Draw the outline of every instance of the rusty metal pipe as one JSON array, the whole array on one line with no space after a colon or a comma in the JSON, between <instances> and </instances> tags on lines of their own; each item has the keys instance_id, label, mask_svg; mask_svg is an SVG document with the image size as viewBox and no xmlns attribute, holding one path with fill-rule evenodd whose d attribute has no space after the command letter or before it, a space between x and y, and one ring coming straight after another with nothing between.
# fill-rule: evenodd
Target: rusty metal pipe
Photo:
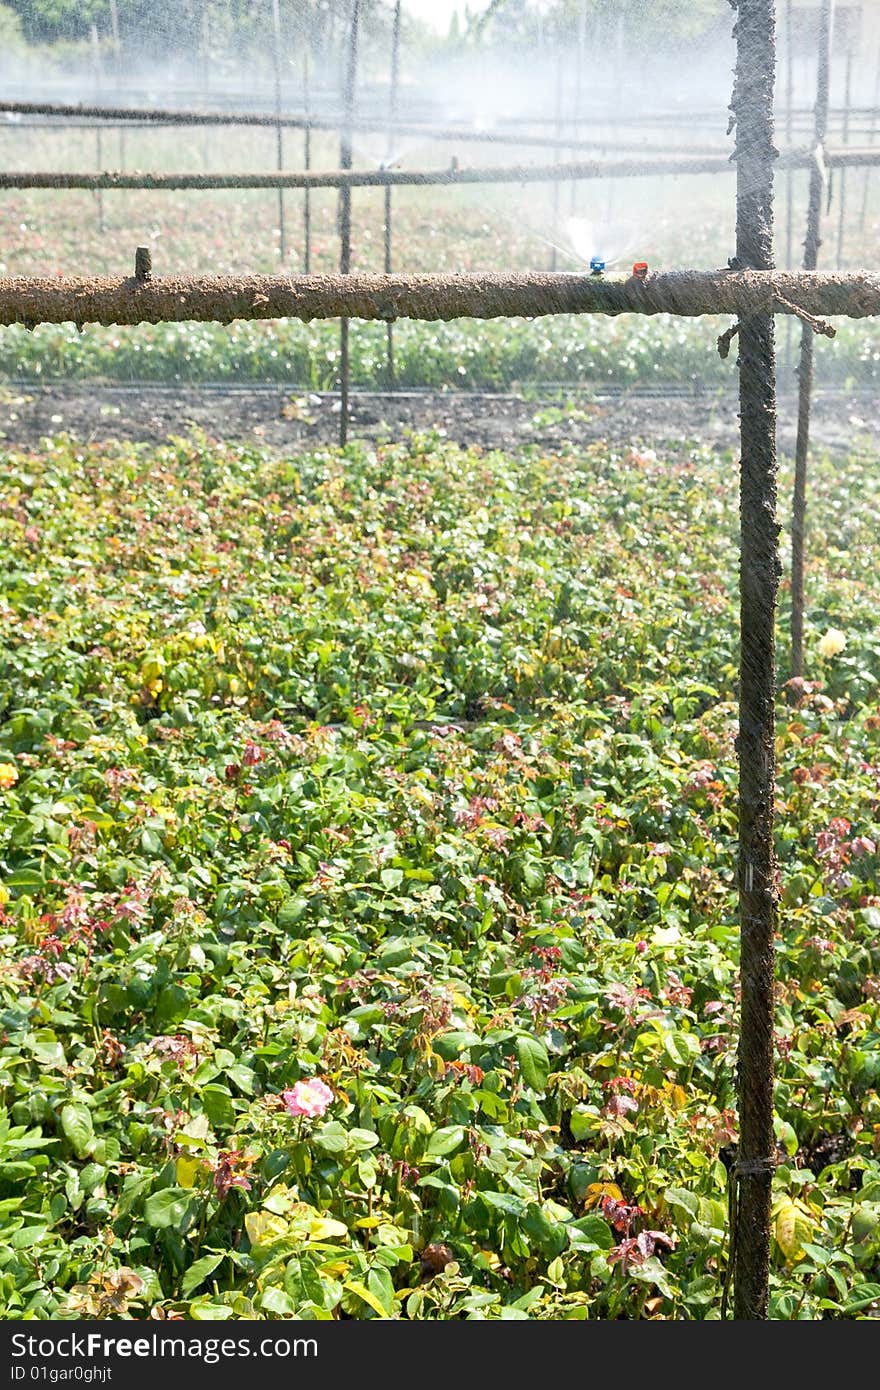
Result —
<instances>
[{"instance_id":1,"label":"rusty metal pipe","mask_svg":"<svg viewBox=\"0 0 880 1390\"><path fill-rule=\"evenodd\" d=\"M718 270L649 273L646 279L543 272L463 274L262 276L153 276L145 285L133 277L0 277L0 325L60 322L111 324L294 318L306 321L344 317L386 322L401 318L444 321L459 318L537 317L564 314L672 314L681 316L806 313L826 317L861 318L880 315L880 275L861 272L842 275L796 272Z\"/></svg>"}]
</instances>

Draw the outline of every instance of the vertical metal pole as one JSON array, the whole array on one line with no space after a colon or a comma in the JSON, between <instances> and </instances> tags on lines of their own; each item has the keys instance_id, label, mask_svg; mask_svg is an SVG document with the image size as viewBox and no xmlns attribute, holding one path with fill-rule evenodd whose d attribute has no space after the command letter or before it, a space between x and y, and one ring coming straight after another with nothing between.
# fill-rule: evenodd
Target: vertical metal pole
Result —
<instances>
[{"instance_id":1,"label":"vertical metal pole","mask_svg":"<svg viewBox=\"0 0 880 1390\"><path fill-rule=\"evenodd\" d=\"M842 268L845 228L846 188L846 167L841 167L838 172L838 197L839 201L836 268L839 272ZM847 46L845 76L844 110L842 132L842 145L848 145L849 139L853 53L852 44Z\"/></svg>"},{"instance_id":2,"label":"vertical metal pole","mask_svg":"<svg viewBox=\"0 0 880 1390\"><path fill-rule=\"evenodd\" d=\"M283 144L283 128L281 123L282 109L282 41L280 7L280 0L272 0L274 39L273 52L275 109L277 123L276 128L276 145L277 168L280 173L284 167ZM286 241L284 191L280 186L277 192L278 202L279 234L279 257L282 264L286 258Z\"/></svg>"},{"instance_id":3,"label":"vertical metal pole","mask_svg":"<svg viewBox=\"0 0 880 1390\"><path fill-rule=\"evenodd\" d=\"M580 139L580 125L582 97L586 18L585 3L579 7L576 52L576 66L573 108L574 139ZM572 178L570 186L570 212L572 216L576 212L578 185L578 181ZM572 150L571 157L574 162L579 156L579 152Z\"/></svg>"},{"instance_id":4,"label":"vertical metal pole","mask_svg":"<svg viewBox=\"0 0 880 1390\"><path fill-rule=\"evenodd\" d=\"M348 57L344 85L344 102L343 125L340 144L340 169L352 169L352 136L354 113L360 7L360 0L352 0ZM340 445L345 446L348 438L349 396L349 319L341 318L340 326ZM351 188L343 185L339 192L340 274L350 274L351 258Z\"/></svg>"},{"instance_id":5,"label":"vertical metal pole","mask_svg":"<svg viewBox=\"0 0 880 1390\"><path fill-rule=\"evenodd\" d=\"M122 84L122 56L118 17L117 0L110 0L109 7L114 54L115 82L117 93L121 92ZM121 122L119 132L119 166L122 171L125 167L126 159L126 132L124 123Z\"/></svg>"},{"instance_id":6,"label":"vertical metal pole","mask_svg":"<svg viewBox=\"0 0 880 1390\"><path fill-rule=\"evenodd\" d=\"M877 130L878 103L880 103L880 52L878 52L877 69L876 69L871 118L869 142L872 147L875 143ZM868 193L870 173L870 168L865 168L859 226L860 233L864 232L867 213Z\"/></svg>"},{"instance_id":7,"label":"vertical metal pole","mask_svg":"<svg viewBox=\"0 0 880 1390\"><path fill-rule=\"evenodd\" d=\"M309 69L309 52L307 44L304 49L303 62L304 108L305 121L304 134L304 168L307 172L311 167L311 137L310 114ZM310 191L307 187L304 191L303 214L303 230L304 236L303 265L304 273L311 274L311 214Z\"/></svg>"},{"instance_id":8,"label":"vertical metal pole","mask_svg":"<svg viewBox=\"0 0 880 1390\"><path fill-rule=\"evenodd\" d=\"M793 137L794 74L793 47L792 0L786 0L785 8L786 88L786 115L785 124L786 150L792 149ZM785 267L791 270L793 263L793 216L794 172L789 168L786 173ZM785 365L787 374L791 367L794 321L792 315L785 315Z\"/></svg>"},{"instance_id":9,"label":"vertical metal pole","mask_svg":"<svg viewBox=\"0 0 880 1390\"><path fill-rule=\"evenodd\" d=\"M91 28L91 38L94 82L97 103L100 104L101 75L100 50L97 28L96 24L92 23ZM99 188L95 193L98 232L103 235L105 231L105 226L103 194ZM102 131L100 121L96 126L96 161L98 172L102 171L103 160L102 143Z\"/></svg>"},{"instance_id":10,"label":"vertical metal pole","mask_svg":"<svg viewBox=\"0 0 880 1390\"><path fill-rule=\"evenodd\" d=\"M210 41L209 0L201 0L200 47L200 57L202 100L206 99L209 85L210 69ZM203 166L206 171L210 168L209 127L204 126L202 137L202 152Z\"/></svg>"},{"instance_id":11,"label":"vertical metal pole","mask_svg":"<svg viewBox=\"0 0 880 1390\"><path fill-rule=\"evenodd\" d=\"M808 324L802 324L799 376L799 400L792 513L791 629L791 675L802 678L804 670L805 540L806 491L814 353L814 335ZM830 81L831 48L834 0L822 0L819 17L817 88L814 115L814 157L811 165L803 269L809 271L816 270L821 242L822 205L825 185L824 144L827 130Z\"/></svg>"},{"instance_id":12,"label":"vertical metal pole","mask_svg":"<svg viewBox=\"0 0 880 1390\"><path fill-rule=\"evenodd\" d=\"M396 0L393 19L392 32L388 126L386 148L386 163L390 163L393 153L393 144L397 113L399 74L399 60L401 13L401 0ZM384 271L391 274L392 266L392 188L387 184L384 191ZM387 384L390 390L394 390L395 380L393 336L393 324L389 321L386 326L386 362Z\"/></svg>"},{"instance_id":13,"label":"vertical metal pole","mask_svg":"<svg viewBox=\"0 0 880 1390\"><path fill-rule=\"evenodd\" d=\"M560 142L562 131L563 80L564 76L562 47L557 27L555 58L555 117L554 132L556 143L554 154L554 163L558 163L560 158ZM553 222L553 237L559 236L559 225L560 182L557 178L553 184L552 218ZM553 272L557 269L557 247L553 245L551 251L551 260L550 267Z\"/></svg>"},{"instance_id":14,"label":"vertical metal pole","mask_svg":"<svg viewBox=\"0 0 880 1390\"><path fill-rule=\"evenodd\" d=\"M731 1177L737 1213L732 1234L735 1318L764 1320L768 1315L771 1189L774 1147L773 1110L774 937L777 901L773 842L775 657L775 614L779 572L776 469L776 417L774 317L761 310L739 321L739 362L741 453L740 515L741 519L740 565L741 631L739 736L739 902L741 941L741 1018L738 1062L739 1140L737 1163ZM773 269L773 107L775 64L775 0L738 0L736 26L737 56L733 108L736 125L737 224L736 254L739 265L760 270Z\"/></svg>"}]
</instances>

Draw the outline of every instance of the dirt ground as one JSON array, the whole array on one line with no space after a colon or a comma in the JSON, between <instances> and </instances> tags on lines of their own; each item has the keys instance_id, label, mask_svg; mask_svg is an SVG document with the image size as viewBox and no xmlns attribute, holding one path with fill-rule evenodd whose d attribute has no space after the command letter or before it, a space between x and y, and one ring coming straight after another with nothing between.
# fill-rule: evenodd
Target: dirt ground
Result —
<instances>
[{"instance_id":1,"label":"dirt ground","mask_svg":"<svg viewBox=\"0 0 880 1390\"><path fill-rule=\"evenodd\" d=\"M684 440L736 448L738 432L736 393L731 391L686 395L633 392L603 396L568 393L555 399L537 400L514 394L491 395L454 392L353 393L350 438L374 441L393 440L408 431L436 428L458 443L508 449L531 443L547 450L604 439L613 445L659 446ZM6 448L37 448L44 437L64 433L84 442L112 439L159 442L196 428L213 438L255 441L274 451L300 452L336 444L339 430L339 397L299 393L280 387L130 387L56 384L0 387L0 444ZM880 449L880 393L818 392L815 396L811 431L813 446L835 453ZM779 401L779 442L783 454L793 453L798 399L786 392Z\"/></svg>"}]
</instances>

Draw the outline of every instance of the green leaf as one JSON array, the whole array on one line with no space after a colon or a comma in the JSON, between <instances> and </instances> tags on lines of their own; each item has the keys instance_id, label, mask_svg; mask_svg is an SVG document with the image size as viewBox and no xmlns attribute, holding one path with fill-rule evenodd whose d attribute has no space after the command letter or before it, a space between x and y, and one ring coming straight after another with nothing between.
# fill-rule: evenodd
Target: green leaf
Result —
<instances>
[{"instance_id":1,"label":"green leaf","mask_svg":"<svg viewBox=\"0 0 880 1390\"><path fill-rule=\"evenodd\" d=\"M212 1125L217 1128L229 1128L235 1123L235 1112L229 1092L226 1088L216 1085L207 1085L203 1087L201 1098L204 1109Z\"/></svg>"},{"instance_id":2,"label":"green leaf","mask_svg":"<svg viewBox=\"0 0 880 1390\"><path fill-rule=\"evenodd\" d=\"M186 1270L181 1283L181 1293L184 1298L189 1297L209 1276L220 1264L225 1257L224 1252L213 1254L208 1254L198 1259Z\"/></svg>"},{"instance_id":3,"label":"green leaf","mask_svg":"<svg viewBox=\"0 0 880 1390\"><path fill-rule=\"evenodd\" d=\"M490 1190L481 1190L478 1195L481 1201L489 1207L515 1217L521 1217L526 1209L526 1204L521 1198L509 1193Z\"/></svg>"},{"instance_id":4,"label":"green leaf","mask_svg":"<svg viewBox=\"0 0 880 1390\"><path fill-rule=\"evenodd\" d=\"M601 1216L590 1214L568 1224L567 1229L572 1247L588 1250L609 1250L614 1244L614 1236L608 1223Z\"/></svg>"},{"instance_id":5,"label":"green leaf","mask_svg":"<svg viewBox=\"0 0 880 1390\"><path fill-rule=\"evenodd\" d=\"M45 876L38 871L22 868L3 875L3 886L9 889L15 889L24 894L29 894L45 887Z\"/></svg>"},{"instance_id":6,"label":"green leaf","mask_svg":"<svg viewBox=\"0 0 880 1390\"><path fill-rule=\"evenodd\" d=\"M282 904L279 910L277 919L278 925L283 931L288 932L297 925L308 910L308 899L302 896L288 897Z\"/></svg>"},{"instance_id":7,"label":"green leaf","mask_svg":"<svg viewBox=\"0 0 880 1390\"><path fill-rule=\"evenodd\" d=\"M718 1281L710 1275L704 1275L696 1278L686 1285L683 1293L683 1297L686 1304L701 1307L711 1305L718 1296L719 1290Z\"/></svg>"},{"instance_id":8,"label":"green leaf","mask_svg":"<svg viewBox=\"0 0 880 1390\"><path fill-rule=\"evenodd\" d=\"M263 1290L259 1298L260 1307L265 1311L272 1313L281 1318L291 1318L297 1316L297 1307L286 1291L274 1285Z\"/></svg>"},{"instance_id":9,"label":"green leaf","mask_svg":"<svg viewBox=\"0 0 880 1390\"><path fill-rule=\"evenodd\" d=\"M481 1043L479 1035L469 1030L451 1030L434 1037L432 1044L434 1051L445 1060L453 1060L459 1057L461 1053Z\"/></svg>"},{"instance_id":10,"label":"green leaf","mask_svg":"<svg viewBox=\"0 0 880 1390\"><path fill-rule=\"evenodd\" d=\"M458 1212L460 1205L460 1199L458 1189L443 1178L432 1175L428 1175L421 1178L418 1184L420 1189L427 1189L435 1194L433 1199L438 1209L446 1215L454 1215Z\"/></svg>"},{"instance_id":11,"label":"green leaf","mask_svg":"<svg viewBox=\"0 0 880 1390\"><path fill-rule=\"evenodd\" d=\"M549 1057L546 1048L539 1040L529 1035L517 1035L515 1046L521 1075L526 1085L537 1092L545 1092L550 1066Z\"/></svg>"},{"instance_id":12,"label":"green leaf","mask_svg":"<svg viewBox=\"0 0 880 1390\"><path fill-rule=\"evenodd\" d=\"M164 986L159 996L155 1011L154 1019L157 1029L164 1029L181 1020L186 1016L190 1003L190 994L181 986L175 983L171 983Z\"/></svg>"},{"instance_id":13,"label":"green leaf","mask_svg":"<svg viewBox=\"0 0 880 1390\"><path fill-rule=\"evenodd\" d=\"M196 1321L228 1320L234 1316L234 1311L230 1306L211 1302L192 1304L188 1311L189 1318Z\"/></svg>"},{"instance_id":14,"label":"green leaf","mask_svg":"<svg viewBox=\"0 0 880 1390\"><path fill-rule=\"evenodd\" d=\"M666 1053L670 1060L678 1067L686 1067L700 1055L700 1048L699 1039L693 1034L678 1031L666 1034L663 1045Z\"/></svg>"},{"instance_id":15,"label":"green leaf","mask_svg":"<svg viewBox=\"0 0 880 1390\"><path fill-rule=\"evenodd\" d=\"M374 1131L355 1127L347 1131L348 1148L355 1152L363 1152L376 1146L379 1141L379 1137Z\"/></svg>"},{"instance_id":16,"label":"green leaf","mask_svg":"<svg viewBox=\"0 0 880 1390\"><path fill-rule=\"evenodd\" d=\"M429 1140L425 1152L428 1157L446 1157L458 1151L466 1143L466 1130L461 1126L449 1126L434 1131Z\"/></svg>"},{"instance_id":17,"label":"green leaf","mask_svg":"<svg viewBox=\"0 0 880 1390\"><path fill-rule=\"evenodd\" d=\"M45 1030L35 1036L30 1034L26 1040L27 1046L36 1060L46 1069L66 1066L66 1058L63 1046L54 1036Z\"/></svg>"},{"instance_id":18,"label":"green leaf","mask_svg":"<svg viewBox=\"0 0 880 1390\"><path fill-rule=\"evenodd\" d=\"M789 1157L793 1157L797 1152L799 1144L796 1132L790 1123L777 1120L773 1123L776 1140L783 1145Z\"/></svg>"},{"instance_id":19,"label":"green leaf","mask_svg":"<svg viewBox=\"0 0 880 1390\"><path fill-rule=\"evenodd\" d=\"M182 1231L192 1203L192 1194L184 1189L172 1187L155 1192L148 1197L144 1205L144 1219L149 1226L159 1229L171 1228Z\"/></svg>"},{"instance_id":20,"label":"green leaf","mask_svg":"<svg viewBox=\"0 0 880 1390\"><path fill-rule=\"evenodd\" d=\"M598 1115L593 1109L582 1106L577 1106L570 1112L569 1123L573 1137L579 1143L595 1129L599 1119Z\"/></svg>"},{"instance_id":21,"label":"green leaf","mask_svg":"<svg viewBox=\"0 0 880 1390\"><path fill-rule=\"evenodd\" d=\"M84 1159L91 1154L96 1144L91 1114L87 1106L79 1102L70 1102L61 1109L60 1120L62 1131L79 1159Z\"/></svg>"},{"instance_id":22,"label":"green leaf","mask_svg":"<svg viewBox=\"0 0 880 1390\"><path fill-rule=\"evenodd\" d=\"M697 1195L678 1187L668 1187L664 1194L665 1200L670 1207L687 1218L687 1224L698 1218L700 1211L700 1201Z\"/></svg>"},{"instance_id":23,"label":"green leaf","mask_svg":"<svg viewBox=\"0 0 880 1390\"><path fill-rule=\"evenodd\" d=\"M568 1233L566 1224L558 1220L554 1220L536 1203L529 1203L520 1225L546 1259L552 1259L560 1254L568 1245Z\"/></svg>"},{"instance_id":24,"label":"green leaf","mask_svg":"<svg viewBox=\"0 0 880 1390\"><path fill-rule=\"evenodd\" d=\"M44 1224L25 1227L13 1232L8 1239L9 1248L15 1250L29 1249L40 1242L48 1230L48 1226Z\"/></svg>"},{"instance_id":25,"label":"green leaf","mask_svg":"<svg viewBox=\"0 0 880 1390\"><path fill-rule=\"evenodd\" d=\"M854 1286L843 1308L844 1313L850 1315L863 1310L874 1303L880 1302L880 1284L874 1283L863 1283Z\"/></svg>"},{"instance_id":26,"label":"green leaf","mask_svg":"<svg viewBox=\"0 0 880 1390\"><path fill-rule=\"evenodd\" d=\"M315 1131L312 1136L312 1142L318 1147L331 1154L343 1153L348 1147L349 1133L339 1121L330 1121Z\"/></svg>"},{"instance_id":27,"label":"green leaf","mask_svg":"<svg viewBox=\"0 0 880 1390\"><path fill-rule=\"evenodd\" d=\"M394 1316L396 1311L395 1291L391 1277L387 1269L374 1267L367 1276L367 1287L379 1301L388 1317Z\"/></svg>"}]
</instances>

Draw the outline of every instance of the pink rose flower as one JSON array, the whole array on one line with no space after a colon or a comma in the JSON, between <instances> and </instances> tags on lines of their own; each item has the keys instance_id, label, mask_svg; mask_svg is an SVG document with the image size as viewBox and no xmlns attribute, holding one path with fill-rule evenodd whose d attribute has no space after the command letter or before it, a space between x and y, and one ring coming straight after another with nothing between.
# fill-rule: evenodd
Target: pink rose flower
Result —
<instances>
[{"instance_id":1,"label":"pink rose flower","mask_svg":"<svg viewBox=\"0 0 880 1390\"><path fill-rule=\"evenodd\" d=\"M323 1115L333 1100L333 1092L324 1082L319 1079L297 1081L293 1087L282 1092L282 1098L289 1113L293 1116L306 1116L317 1119Z\"/></svg>"}]
</instances>

